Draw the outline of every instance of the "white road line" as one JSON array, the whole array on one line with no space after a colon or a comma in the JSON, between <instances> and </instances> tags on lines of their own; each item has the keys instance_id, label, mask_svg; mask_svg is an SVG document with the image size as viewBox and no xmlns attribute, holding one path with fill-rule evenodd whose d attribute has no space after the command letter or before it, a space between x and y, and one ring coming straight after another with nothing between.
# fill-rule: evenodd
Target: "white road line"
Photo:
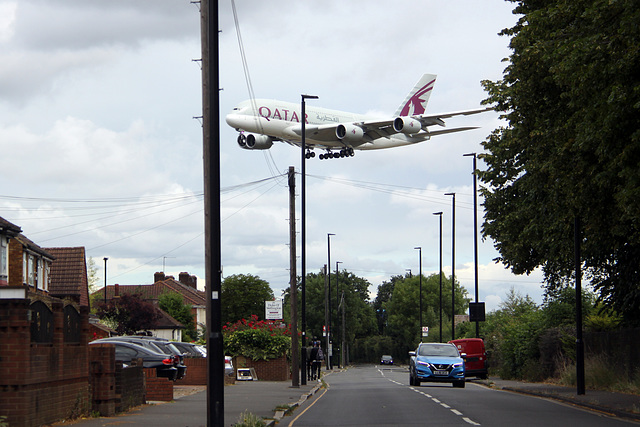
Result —
<instances>
[{"instance_id":1,"label":"white road line","mask_svg":"<svg viewBox=\"0 0 640 427\"><path fill-rule=\"evenodd\" d=\"M431 399L435 403L439 404L443 407L450 410L454 415L461 416L464 421L469 424L476 426L480 426L481 424L474 421L467 417L463 417L463 414L459 411L450 407L450 406L427 393L424 392L413 386L408 386L411 390ZM404 386L404 384L390 379L388 380L392 382L399 385Z\"/></svg>"}]
</instances>

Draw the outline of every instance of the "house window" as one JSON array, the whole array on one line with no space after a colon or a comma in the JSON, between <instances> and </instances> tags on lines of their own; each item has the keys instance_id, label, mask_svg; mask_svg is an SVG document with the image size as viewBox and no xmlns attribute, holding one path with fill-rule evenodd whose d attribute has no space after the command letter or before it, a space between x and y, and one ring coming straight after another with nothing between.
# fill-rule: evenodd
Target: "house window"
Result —
<instances>
[{"instance_id":1,"label":"house window","mask_svg":"<svg viewBox=\"0 0 640 427\"><path fill-rule=\"evenodd\" d=\"M28 254L25 252L23 252L23 266L22 270L23 276L23 284L27 284L28 282Z\"/></svg>"},{"instance_id":2,"label":"house window","mask_svg":"<svg viewBox=\"0 0 640 427\"><path fill-rule=\"evenodd\" d=\"M4 236L0 236L0 285L6 285L8 282L8 247L7 240Z\"/></svg>"},{"instance_id":3,"label":"house window","mask_svg":"<svg viewBox=\"0 0 640 427\"><path fill-rule=\"evenodd\" d=\"M50 263L45 261L46 260L41 260L42 268L42 278L41 282L43 290L48 291L49 286L50 272Z\"/></svg>"}]
</instances>

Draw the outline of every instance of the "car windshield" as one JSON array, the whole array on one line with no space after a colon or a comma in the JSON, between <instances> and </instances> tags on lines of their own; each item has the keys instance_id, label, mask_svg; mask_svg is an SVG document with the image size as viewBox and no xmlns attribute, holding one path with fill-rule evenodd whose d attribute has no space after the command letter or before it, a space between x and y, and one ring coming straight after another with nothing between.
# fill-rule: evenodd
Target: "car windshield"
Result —
<instances>
[{"instance_id":1,"label":"car windshield","mask_svg":"<svg viewBox=\"0 0 640 427\"><path fill-rule=\"evenodd\" d=\"M419 347L418 356L433 356L456 357L460 357L456 349L453 345L423 345Z\"/></svg>"}]
</instances>

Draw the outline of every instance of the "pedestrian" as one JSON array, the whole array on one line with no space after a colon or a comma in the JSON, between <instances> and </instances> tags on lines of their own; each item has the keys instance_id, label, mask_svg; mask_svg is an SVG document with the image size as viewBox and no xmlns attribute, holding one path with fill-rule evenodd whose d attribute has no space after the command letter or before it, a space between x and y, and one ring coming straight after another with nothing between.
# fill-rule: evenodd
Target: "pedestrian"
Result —
<instances>
[{"instance_id":1,"label":"pedestrian","mask_svg":"<svg viewBox=\"0 0 640 427\"><path fill-rule=\"evenodd\" d=\"M315 361L317 357L318 349L317 341L313 341L312 344L312 348L309 353L307 361L308 371L308 380L314 380L316 379L315 372Z\"/></svg>"}]
</instances>

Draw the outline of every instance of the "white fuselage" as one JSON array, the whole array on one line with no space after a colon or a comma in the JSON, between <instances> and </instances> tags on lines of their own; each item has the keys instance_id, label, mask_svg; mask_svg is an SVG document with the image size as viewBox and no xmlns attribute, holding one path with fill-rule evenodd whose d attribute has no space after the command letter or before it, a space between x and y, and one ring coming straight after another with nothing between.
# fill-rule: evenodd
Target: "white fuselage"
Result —
<instances>
[{"instance_id":1,"label":"white fuselage","mask_svg":"<svg viewBox=\"0 0 640 427\"><path fill-rule=\"evenodd\" d=\"M232 127L240 131L266 135L289 142L296 143L301 143L301 105L283 101L260 99L242 101L226 118L226 122ZM369 116L305 105L306 119L306 135L305 142L310 145L314 145L339 148L346 146L345 142L337 138L329 140L325 138L314 140L314 129L319 127L337 125L341 123L352 123L363 122L374 119ZM379 138L373 143L360 144L357 148L363 150L395 147L414 143L420 141L413 141L402 134L398 134L385 138Z\"/></svg>"}]
</instances>

